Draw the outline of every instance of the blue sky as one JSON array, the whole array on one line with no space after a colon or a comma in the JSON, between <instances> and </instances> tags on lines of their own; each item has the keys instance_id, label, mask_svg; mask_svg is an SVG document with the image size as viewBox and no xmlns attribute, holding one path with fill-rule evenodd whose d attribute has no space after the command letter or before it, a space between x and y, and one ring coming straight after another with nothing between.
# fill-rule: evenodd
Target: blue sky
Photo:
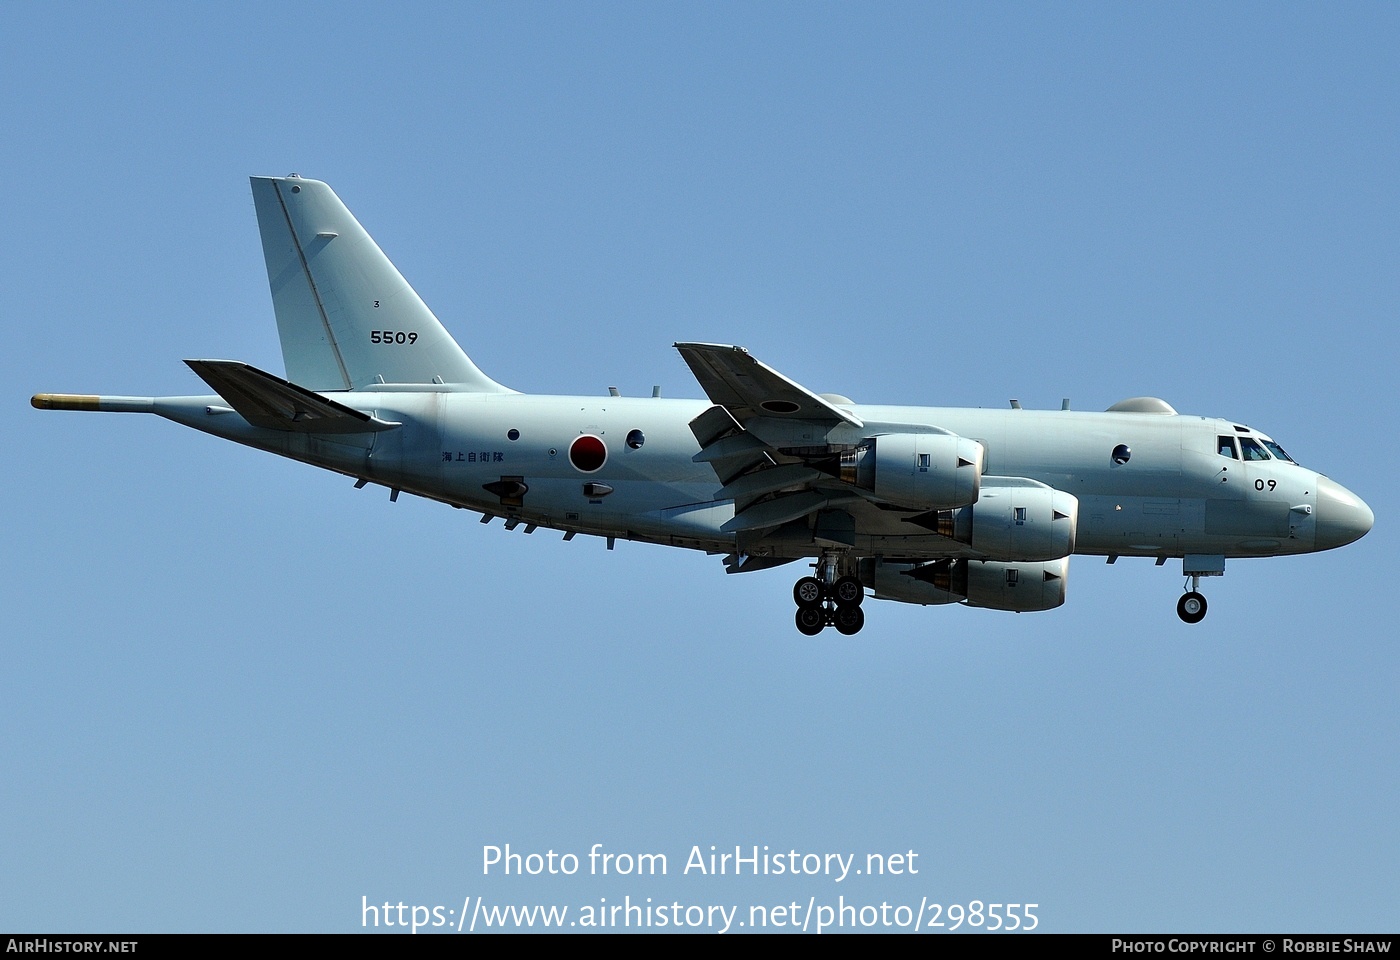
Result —
<instances>
[{"instance_id":1,"label":"blue sky","mask_svg":"<svg viewBox=\"0 0 1400 960\"><path fill-rule=\"evenodd\" d=\"M1393 495L1400 129L1400 12L1392 5L424 4L10 5L0 10L0 199L10 457L0 509L5 668L0 703L0 928L61 931L359 930L362 902L662 902L1036 902L1044 931L1393 931L1397 849ZM1230 562L1200 626L1175 619L1180 567L1076 558L1066 607L1041 615L877 604L858 638L803 638L791 627L791 569L728 578L715 558L650 546L525 534L235 446L150 418L38 413L27 404L34 391L151 395L205 392L181 359L222 356L282 370L247 176L295 172L329 181L485 372L523 392L700 395L672 341L736 342L807 387L873 402L1101 409L1126 396L1161 395L1182 411L1250 422L1371 503L1377 529L1351 548L1308 557ZM688 850L712 845L818 853L918 852L919 875L851 880L680 876ZM483 845L525 852L665 852L666 878L482 876Z\"/></svg>"}]
</instances>

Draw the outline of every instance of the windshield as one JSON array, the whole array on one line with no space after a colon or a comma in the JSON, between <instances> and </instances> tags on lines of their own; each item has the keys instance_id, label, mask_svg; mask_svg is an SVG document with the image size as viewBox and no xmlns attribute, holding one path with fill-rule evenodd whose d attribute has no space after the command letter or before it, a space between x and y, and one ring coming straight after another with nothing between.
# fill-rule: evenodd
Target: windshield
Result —
<instances>
[{"instance_id":1,"label":"windshield","mask_svg":"<svg viewBox=\"0 0 1400 960\"><path fill-rule=\"evenodd\" d=\"M1293 463L1297 463L1277 443L1267 438L1261 437L1261 441L1273 454L1278 459Z\"/></svg>"},{"instance_id":2,"label":"windshield","mask_svg":"<svg viewBox=\"0 0 1400 960\"><path fill-rule=\"evenodd\" d=\"M1241 437L1240 442L1244 460L1249 461L1258 461L1270 459L1269 453L1252 437Z\"/></svg>"}]
</instances>

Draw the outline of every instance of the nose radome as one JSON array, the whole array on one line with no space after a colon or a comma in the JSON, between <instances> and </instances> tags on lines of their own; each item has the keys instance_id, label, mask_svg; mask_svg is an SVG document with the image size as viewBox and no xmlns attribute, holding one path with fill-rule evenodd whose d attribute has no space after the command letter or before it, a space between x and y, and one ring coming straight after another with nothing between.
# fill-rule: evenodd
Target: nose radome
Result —
<instances>
[{"instance_id":1,"label":"nose radome","mask_svg":"<svg viewBox=\"0 0 1400 960\"><path fill-rule=\"evenodd\" d=\"M1324 477L1319 477L1317 496L1316 549L1321 550L1336 548L1356 541L1370 531L1374 522L1374 514L1366 503L1346 488Z\"/></svg>"}]
</instances>

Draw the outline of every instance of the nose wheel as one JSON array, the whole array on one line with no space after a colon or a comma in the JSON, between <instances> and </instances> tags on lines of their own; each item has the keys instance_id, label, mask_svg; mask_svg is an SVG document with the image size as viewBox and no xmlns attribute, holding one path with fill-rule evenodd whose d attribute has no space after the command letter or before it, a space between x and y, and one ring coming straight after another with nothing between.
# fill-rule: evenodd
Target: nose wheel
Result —
<instances>
[{"instance_id":1,"label":"nose wheel","mask_svg":"<svg viewBox=\"0 0 1400 960\"><path fill-rule=\"evenodd\" d=\"M793 588L793 596L798 608L795 617L796 628L804 635L815 636L828 626L834 626L839 633L850 636L858 633L864 625L864 614L860 607L864 597L864 587L858 578L851 576L834 577L836 563L825 558L817 565L826 578L809 577L800 578Z\"/></svg>"},{"instance_id":2,"label":"nose wheel","mask_svg":"<svg viewBox=\"0 0 1400 960\"><path fill-rule=\"evenodd\" d=\"M1207 611L1207 602L1205 597L1200 593L1192 591L1183 595L1179 600L1177 606L1177 613L1181 620L1189 624L1197 623L1204 619Z\"/></svg>"},{"instance_id":3,"label":"nose wheel","mask_svg":"<svg viewBox=\"0 0 1400 960\"><path fill-rule=\"evenodd\" d=\"M1198 590L1200 577L1194 574L1191 578L1190 589L1184 593L1177 603L1177 613L1180 619L1186 623L1191 624L1197 623L1204 619L1207 611L1207 600Z\"/></svg>"}]
</instances>

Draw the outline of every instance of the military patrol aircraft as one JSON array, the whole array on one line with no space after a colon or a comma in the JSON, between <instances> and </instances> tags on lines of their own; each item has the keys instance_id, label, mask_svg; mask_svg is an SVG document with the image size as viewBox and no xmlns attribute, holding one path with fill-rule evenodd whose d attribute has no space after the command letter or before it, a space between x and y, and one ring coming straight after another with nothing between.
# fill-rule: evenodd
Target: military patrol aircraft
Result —
<instances>
[{"instance_id":1,"label":"military patrol aircraft","mask_svg":"<svg viewBox=\"0 0 1400 960\"><path fill-rule=\"evenodd\" d=\"M1182 558L1186 588L1176 607L1181 620L1196 624L1207 613L1199 579L1224 573L1226 558L1309 553L1349 544L1370 530L1374 514L1357 495L1298 464L1272 438L1233 420L1181 415L1160 398L1129 398L1101 412L963 409L858 404L841 395L813 393L734 345L675 343L709 400L542 396L515 393L478 369L326 183L293 176L251 180L287 379L230 359L185 361L216 395L172 397L35 395L37 408L152 413L208 433L353 477L357 488L372 483L481 513L484 522L585 534L723 553L726 571L739 574L809 558L814 572L794 585L797 629L812 636L829 626L848 636L862 629L865 596L921 604L955 603L1008 611L1045 611L1064 603L1070 555Z\"/></svg>"}]
</instances>

